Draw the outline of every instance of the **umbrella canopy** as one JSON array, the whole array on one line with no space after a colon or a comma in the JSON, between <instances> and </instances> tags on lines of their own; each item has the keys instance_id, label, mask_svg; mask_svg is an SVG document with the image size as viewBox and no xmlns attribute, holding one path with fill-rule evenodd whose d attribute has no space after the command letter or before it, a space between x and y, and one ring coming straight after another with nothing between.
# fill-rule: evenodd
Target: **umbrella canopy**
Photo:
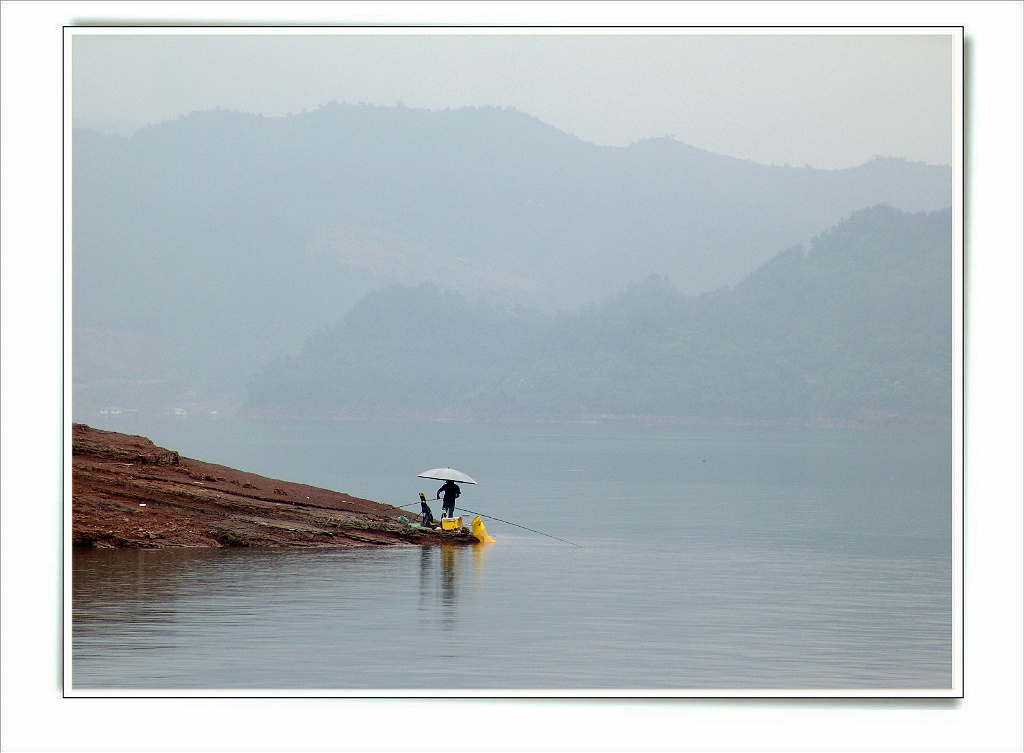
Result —
<instances>
[{"instance_id":1,"label":"umbrella canopy","mask_svg":"<svg viewBox=\"0 0 1024 753\"><path fill-rule=\"evenodd\" d=\"M467 475L451 468L435 468L418 474L418 477L440 480L450 480L463 483L474 484L478 483Z\"/></svg>"}]
</instances>

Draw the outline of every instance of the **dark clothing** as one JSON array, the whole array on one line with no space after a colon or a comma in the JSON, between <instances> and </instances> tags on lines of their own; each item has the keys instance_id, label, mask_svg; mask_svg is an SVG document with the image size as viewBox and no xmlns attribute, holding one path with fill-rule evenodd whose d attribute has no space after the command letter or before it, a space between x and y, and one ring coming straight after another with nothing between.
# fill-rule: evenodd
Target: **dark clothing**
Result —
<instances>
[{"instance_id":1,"label":"dark clothing","mask_svg":"<svg viewBox=\"0 0 1024 753\"><path fill-rule=\"evenodd\" d=\"M455 500L460 496L461 492L460 487L453 481L449 480L437 491L437 498L440 498L443 492L442 517L454 517Z\"/></svg>"}]
</instances>

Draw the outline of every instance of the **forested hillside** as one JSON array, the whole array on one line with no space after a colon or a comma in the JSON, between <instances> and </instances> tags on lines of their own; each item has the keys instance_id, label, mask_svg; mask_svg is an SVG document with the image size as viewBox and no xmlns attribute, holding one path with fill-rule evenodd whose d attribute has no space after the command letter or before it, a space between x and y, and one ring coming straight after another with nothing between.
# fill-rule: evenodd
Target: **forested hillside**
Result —
<instances>
[{"instance_id":1,"label":"forested hillside","mask_svg":"<svg viewBox=\"0 0 1024 753\"><path fill-rule=\"evenodd\" d=\"M242 397L247 378L272 355L293 353L314 328L332 324L366 293L394 284L428 284L501 305L568 311L609 297L630 281L661 273L689 295L736 283L776 251L807 240L857 209L883 202L906 211L942 209L951 203L951 168L881 158L844 171L764 165L703 151L668 138L651 139L625 147L602 147L582 141L521 112L492 108L440 111L334 104L300 115L272 118L227 111L201 112L146 128L127 138L76 129L73 138L72 296L76 344L74 370L76 405L185 405L214 396L229 403Z\"/></svg>"},{"instance_id":2,"label":"forested hillside","mask_svg":"<svg viewBox=\"0 0 1024 753\"><path fill-rule=\"evenodd\" d=\"M686 295L661 275L631 285L603 303L569 313L545 314L522 308L503 308L431 286L394 286L364 297L340 322L311 336L298 358L279 361L252 381L247 409L252 414L335 415L394 413L538 416L647 415L746 420L815 420L926 417L949 419L951 407L952 287L951 211L905 214L885 205L859 211L810 243L781 252L735 286L695 296Z\"/></svg>"}]
</instances>

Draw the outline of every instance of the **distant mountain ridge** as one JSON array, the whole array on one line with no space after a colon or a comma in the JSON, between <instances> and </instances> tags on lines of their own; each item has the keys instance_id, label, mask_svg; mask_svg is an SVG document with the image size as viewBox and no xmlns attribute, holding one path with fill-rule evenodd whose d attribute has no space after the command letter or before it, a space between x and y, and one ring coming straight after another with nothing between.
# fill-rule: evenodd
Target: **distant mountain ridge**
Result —
<instances>
[{"instance_id":1,"label":"distant mountain ridge","mask_svg":"<svg viewBox=\"0 0 1024 753\"><path fill-rule=\"evenodd\" d=\"M849 170L828 171L763 165L713 154L667 139L650 139L625 148L593 146L521 112L492 108L439 111L334 104L301 115L273 118L223 111L202 112L142 129L128 138L75 129L72 141L74 326L114 345L109 361L118 359L116 340L136 338L178 359L186 395L216 388L237 395L247 376L269 356L295 349L314 327L335 322L360 296L388 285L429 283L505 304L564 310L602 299L630 281L661 273L691 295L736 282L780 249L802 242L856 210L882 202L907 211L935 210L951 204L951 169L882 158ZM125 374L76 372L92 385L121 383ZM90 387L80 392L90 400L116 400L115 393Z\"/></svg>"},{"instance_id":2,"label":"distant mountain ridge","mask_svg":"<svg viewBox=\"0 0 1024 753\"><path fill-rule=\"evenodd\" d=\"M659 275L629 286L605 302L570 314L547 315L528 310L504 310L429 286L390 288L363 298L341 321L310 338L298 358L281 360L254 379L246 409L252 415L333 416L394 414L407 415L552 416L638 415L727 420L807 421L921 419L949 421L952 402L951 211L909 214L881 206L859 212L813 240L807 253L800 246L778 254L732 289L688 297Z\"/></svg>"}]
</instances>

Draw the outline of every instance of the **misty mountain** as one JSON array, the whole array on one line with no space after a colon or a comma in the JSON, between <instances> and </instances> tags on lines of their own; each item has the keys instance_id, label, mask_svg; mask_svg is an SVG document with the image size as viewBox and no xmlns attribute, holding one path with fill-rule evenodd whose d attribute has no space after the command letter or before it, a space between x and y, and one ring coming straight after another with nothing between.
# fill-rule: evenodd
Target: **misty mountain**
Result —
<instances>
[{"instance_id":1,"label":"misty mountain","mask_svg":"<svg viewBox=\"0 0 1024 753\"><path fill-rule=\"evenodd\" d=\"M810 242L779 253L733 287L688 296L659 274L629 285L613 297L570 313L542 313L522 308L505 308L430 286L394 286L364 297L339 322L312 335L297 358L280 360L253 380L246 409L256 415L354 415L379 413L492 415L653 415L749 420L816 420L925 417L949 419L951 407L952 292L951 211L910 214L881 206L858 212Z\"/></svg>"},{"instance_id":2,"label":"misty mountain","mask_svg":"<svg viewBox=\"0 0 1024 753\"><path fill-rule=\"evenodd\" d=\"M333 104L306 114L273 118L223 111L203 112L142 129L129 138L76 129L73 136L73 313L76 339L103 345L99 351L75 353L76 396L88 403L132 400L127 384L169 400L236 394L257 366L275 353L294 352L313 328L334 322L367 292L392 284L431 284L499 304L565 310L599 300L652 273L667 275L688 295L735 283L779 249L803 242L856 209L884 202L906 211L935 210L951 203L951 168L881 158L848 171L769 166L708 153L664 137L622 148L600 147L574 138L517 111L492 108L439 111Z\"/></svg>"}]
</instances>

